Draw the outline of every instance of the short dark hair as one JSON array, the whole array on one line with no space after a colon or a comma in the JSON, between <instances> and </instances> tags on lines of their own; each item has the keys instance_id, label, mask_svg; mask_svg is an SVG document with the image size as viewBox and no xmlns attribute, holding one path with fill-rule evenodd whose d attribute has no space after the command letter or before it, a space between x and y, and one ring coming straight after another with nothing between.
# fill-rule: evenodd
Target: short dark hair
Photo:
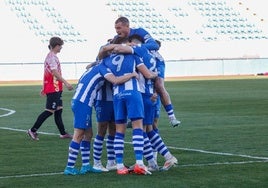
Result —
<instances>
[{"instance_id":1,"label":"short dark hair","mask_svg":"<svg viewBox=\"0 0 268 188\"><path fill-rule=\"evenodd\" d=\"M125 25L129 25L129 22L128 18L127 18L123 16L119 17L115 22L115 24L117 24L121 22L122 23Z\"/></svg>"},{"instance_id":2,"label":"short dark hair","mask_svg":"<svg viewBox=\"0 0 268 188\"><path fill-rule=\"evenodd\" d=\"M113 44L118 44L127 43L129 41L127 37L117 37L113 39L110 43Z\"/></svg>"},{"instance_id":3,"label":"short dark hair","mask_svg":"<svg viewBox=\"0 0 268 188\"><path fill-rule=\"evenodd\" d=\"M57 45L61 45L60 46L64 44L64 41L59 37L52 37L51 39L50 37L49 44L48 48L51 49L55 48Z\"/></svg>"},{"instance_id":4,"label":"short dark hair","mask_svg":"<svg viewBox=\"0 0 268 188\"><path fill-rule=\"evenodd\" d=\"M134 41L132 40L136 40L142 43L143 43L143 38L139 35L136 34L129 36L129 42Z\"/></svg>"},{"instance_id":5,"label":"short dark hair","mask_svg":"<svg viewBox=\"0 0 268 188\"><path fill-rule=\"evenodd\" d=\"M161 47L161 41L158 40L154 40L158 43L159 47Z\"/></svg>"}]
</instances>

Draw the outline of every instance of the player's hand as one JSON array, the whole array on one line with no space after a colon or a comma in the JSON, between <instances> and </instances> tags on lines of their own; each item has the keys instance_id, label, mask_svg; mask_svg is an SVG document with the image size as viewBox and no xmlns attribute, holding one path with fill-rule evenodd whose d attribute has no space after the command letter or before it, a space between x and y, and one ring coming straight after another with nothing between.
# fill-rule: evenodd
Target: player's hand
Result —
<instances>
[{"instance_id":1,"label":"player's hand","mask_svg":"<svg viewBox=\"0 0 268 188\"><path fill-rule=\"evenodd\" d=\"M67 83L65 85L69 91L73 90L73 86L71 84Z\"/></svg>"},{"instance_id":2,"label":"player's hand","mask_svg":"<svg viewBox=\"0 0 268 188\"><path fill-rule=\"evenodd\" d=\"M135 75L132 77L136 77L134 78L139 79L139 74L136 72L131 73Z\"/></svg>"},{"instance_id":3,"label":"player's hand","mask_svg":"<svg viewBox=\"0 0 268 188\"><path fill-rule=\"evenodd\" d=\"M158 95L157 93L153 93L153 94L150 99L151 99L152 102L156 102Z\"/></svg>"},{"instance_id":4,"label":"player's hand","mask_svg":"<svg viewBox=\"0 0 268 188\"><path fill-rule=\"evenodd\" d=\"M43 89L41 89L39 94L40 94L41 97L43 97L47 94L45 94Z\"/></svg>"}]
</instances>

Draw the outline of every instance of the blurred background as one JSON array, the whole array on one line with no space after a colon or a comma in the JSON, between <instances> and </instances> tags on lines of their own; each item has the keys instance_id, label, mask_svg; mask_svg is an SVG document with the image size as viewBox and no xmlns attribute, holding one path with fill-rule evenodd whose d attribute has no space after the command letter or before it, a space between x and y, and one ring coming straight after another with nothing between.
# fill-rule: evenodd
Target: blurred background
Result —
<instances>
[{"instance_id":1,"label":"blurred background","mask_svg":"<svg viewBox=\"0 0 268 188\"><path fill-rule=\"evenodd\" d=\"M161 2L150 0L100 0L96 1L74 0L0 0L0 22L1 26L0 35L0 81L11 81L42 80L43 74L43 62L48 52L48 42L51 36L58 36L64 39L65 43L61 52L58 56L62 64L63 74L65 78L74 80L78 79L85 70L87 64L94 61L100 46L115 35L114 22L119 16L125 16L129 18L131 27L143 27L156 39L160 40L162 44L160 51L166 61L166 78L173 77L239 75L252 75L268 71L268 14L264 4L264 0L179 0L166 0Z\"/></svg>"}]
</instances>

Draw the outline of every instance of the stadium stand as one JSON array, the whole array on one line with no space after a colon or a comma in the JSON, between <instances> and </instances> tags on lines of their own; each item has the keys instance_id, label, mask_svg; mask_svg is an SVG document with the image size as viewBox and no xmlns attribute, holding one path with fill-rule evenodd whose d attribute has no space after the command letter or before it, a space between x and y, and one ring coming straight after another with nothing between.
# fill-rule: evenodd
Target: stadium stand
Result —
<instances>
[{"instance_id":1,"label":"stadium stand","mask_svg":"<svg viewBox=\"0 0 268 188\"><path fill-rule=\"evenodd\" d=\"M149 31L153 37L162 42L161 53L167 61L167 76L207 75L230 74L251 74L255 72L264 72L266 67L264 59L268 57L267 51L268 45L268 13L263 8L261 0L252 1L248 0L187 0L183 1L173 0L167 0L161 3L151 0L99 0L93 3L82 0L68 0L64 1L44 0L2 0L0 4L1 17L0 24L6 26L1 28L0 39L2 43L0 49L2 53L0 59L0 80L11 79L7 73L17 67L28 72L34 68L36 71L22 78L21 75L12 76L12 79L31 79L42 74L40 67L47 49L47 44L50 37L56 35L61 37L65 40L64 48L60 54L60 58L68 71L64 71L72 78L77 78L84 69L85 64L95 59L98 50L107 40L115 35L114 26L114 20L121 15L129 18L132 27L142 27ZM247 67L241 68L240 63ZM192 68L198 66L198 71Z\"/></svg>"},{"instance_id":2,"label":"stadium stand","mask_svg":"<svg viewBox=\"0 0 268 188\"><path fill-rule=\"evenodd\" d=\"M82 37L81 37L79 32L74 28L72 24L70 24L66 18L65 18L59 13L45 0L7 0L6 2L9 7L10 5L10 10L14 12L19 19L25 24L26 24L28 28L34 32L34 34L40 38L42 42L47 44L50 37L54 35L61 36L65 41L72 42L84 42L88 40ZM40 15L45 15L43 17Z\"/></svg>"}]
</instances>

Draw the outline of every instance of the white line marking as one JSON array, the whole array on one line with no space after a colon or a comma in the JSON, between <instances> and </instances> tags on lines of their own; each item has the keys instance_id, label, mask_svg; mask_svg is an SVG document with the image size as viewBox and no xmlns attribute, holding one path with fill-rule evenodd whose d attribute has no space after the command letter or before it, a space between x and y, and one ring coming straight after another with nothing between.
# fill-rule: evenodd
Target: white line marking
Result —
<instances>
[{"instance_id":1,"label":"white line marking","mask_svg":"<svg viewBox=\"0 0 268 188\"><path fill-rule=\"evenodd\" d=\"M16 178L29 177L45 176L57 175L62 174L64 173L62 172L56 172L54 173L49 173L35 174L21 175L8 176L4 176L0 177L0 179Z\"/></svg>"},{"instance_id":2,"label":"white line marking","mask_svg":"<svg viewBox=\"0 0 268 188\"><path fill-rule=\"evenodd\" d=\"M178 168L183 167L196 167L209 166L226 165L236 165L243 164L260 163L267 163L268 161L268 160L262 160L260 161L247 161L229 162L225 162L219 163L221 162L202 164L197 164L179 165L177 166ZM44 176L59 175L63 175L63 172L51 172L53 173L49 173L33 174L16 175L10 176L0 176L0 179L16 178L33 177Z\"/></svg>"},{"instance_id":3,"label":"white line marking","mask_svg":"<svg viewBox=\"0 0 268 188\"><path fill-rule=\"evenodd\" d=\"M192 164L180 165L177 167L196 167L207 166L226 165L237 165L241 164L260 163L267 163L268 161L268 157L263 157L247 155L236 154L219 152L205 151L205 150L186 148L182 148L170 146L166 146L171 149L188 151L197 152L208 154L218 155L233 156L241 157L246 158L257 159L261 159L261 161L248 161L228 162L220 162L212 163L196 164ZM0 179L16 178L27 177L48 176L53 175L57 175L64 174L61 172L55 172L53 173L32 174L24 175L4 176L0 177ZM16 131L22 132L26 132L26 130L20 129L11 128L7 127L0 127L0 129ZM55 133L42 132L38 132L39 134L52 135L59 135ZM130 142L126 142L124 143L133 144Z\"/></svg>"},{"instance_id":4,"label":"white line marking","mask_svg":"<svg viewBox=\"0 0 268 188\"><path fill-rule=\"evenodd\" d=\"M166 146L170 149L180 150L187 151L197 152L201 153L217 155L232 156L240 157L244 158L257 159L264 160L268 160L268 157L256 156L247 155L241 154L236 154L220 152L216 152L203 150L198 149L184 148L175 147L171 146ZM20 129L11 128L7 127L0 127L0 129L10 130L15 131L26 132L26 130ZM60 135L55 133L42 132L38 132L38 134L51 135ZM133 144L130 142L125 142L125 143L129 144Z\"/></svg>"},{"instance_id":5,"label":"white line marking","mask_svg":"<svg viewBox=\"0 0 268 188\"><path fill-rule=\"evenodd\" d=\"M17 111L13 110L4 108L0 108L0 110L8 111L8 113L1 115L0 116L1 117L3 117L11 115L15 113Z\"/></svg>"},{"instance_id":6,"label":"white line marking","mask_svg":"<svg viewBox=\"0 0 268 188\"><path fill-rule=\"evenodd\" d=\"M27 130L13 128L5 127L0 127L0 129L8 130L20 132L25 132L26 134ZM58 135L60 134L53 133L43 132L39 132L38 130L38 134L51 135Z\"/></svg>"},{"instance_id":7,"label":"white line marking","mask_svg":"<svg viewBox=\"0 0 268 188\"><path fill-rule=\"evenodd\" d=\"M249 155L237 154L227 153L219 152L207 151L198 149L184 148L180 148L176 147L168 146L168 148L173 149L177 149L186 151L190 151L203 153L210 154L218 155L233 156L241 157L245 158L258 159L268 160L268 157L253 156Z\"/></svg>"},{"instance_id":8,"label":"white line marking","mask_svg":"<svg viewBox=\"0 0 268 188\"><path fill-rule=\"evenodd\" d=\"M205 166L209 166L224 165L235 165L244 164L259 163L267 163L268 161L268 160L262 160L260 161L245 161L229 162L221 162L223 163L219 162L213 163L195 164L182 165L178 165L178 167L196 167L201 166L199 167Z\"/></svg>"}]
</instances>

